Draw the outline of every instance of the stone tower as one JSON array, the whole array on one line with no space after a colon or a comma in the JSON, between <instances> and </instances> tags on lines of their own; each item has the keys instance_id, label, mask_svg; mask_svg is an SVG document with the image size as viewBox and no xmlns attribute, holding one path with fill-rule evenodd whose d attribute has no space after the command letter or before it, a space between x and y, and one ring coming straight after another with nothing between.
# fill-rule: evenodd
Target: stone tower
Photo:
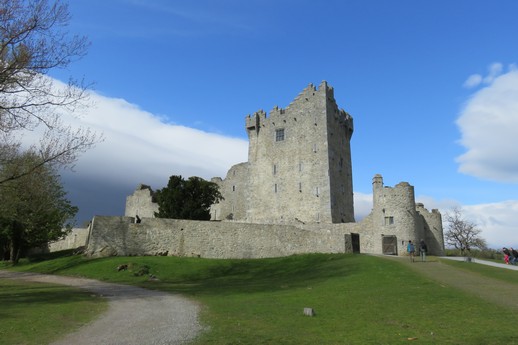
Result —
<instances>
[{"instance_id":1,"label":"stone tower","mask_svg":"<svg viewBox=\"0 0 518 345\"><path fill-rule=\"evenodd\" d=\"M441 213L435 209L429 212L422 203L415 203L415 196L414 187L407 182L401 182L394 187L388 187L384 185L382 176L378 174L373 177L372 183L373 189L373 210L362 222L366 231L362 233L363 237L373 236L370 240L364 242L363 252L404 255L409 239L417 245L421 239L426 241L429 252L438 255L444 255L444 245Z\"/></svg>"},{"instance_id":2,"label":"stone tower","mask_svg":"<svg viewBox=\"0 0 518 345\"><path fill-rule=\"evenodd\" d=\"M158 212L158 205L154 199L154 193L150 186L142 184L139 184L133 194L127 197L126 199L125 216L132 217L138 216L142 218L147 217L151 218L155 217L155 212Z\"/></svg>"},{"instance_id":3,"label":"stone tower","mask_svg":"<svg viewBox=\"0 0 518 345\"><path fill-rule=\"evenodd\" d=\"M246 117L246 128L249 140L249 151L247 164L232 167L225 180L212 180L219 183L225 200L213 208L212 219L230 219L228 215L232 214L231 219L256 223L339 223L354 222L354 213L350 140L353 132L353 118L347 113L338 107L334 98L334 90L324 80L317 88L311 84L302 91L286 109L275 107L268 115L262 110Z\"/></svg>"}]
</instances>

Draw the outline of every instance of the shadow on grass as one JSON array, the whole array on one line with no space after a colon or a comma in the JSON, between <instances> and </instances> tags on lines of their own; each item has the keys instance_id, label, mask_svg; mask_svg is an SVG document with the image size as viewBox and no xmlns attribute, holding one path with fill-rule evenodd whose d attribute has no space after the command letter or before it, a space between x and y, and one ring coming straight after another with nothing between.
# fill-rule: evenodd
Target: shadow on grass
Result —
<instances>
[{"instance_id":1,"label":"shadow on grass","mask_svg":"<svg viewBox=\"0 0 518 345\"><path fill-rule=\"evenodd\" d=\"M265 292L288 288L296 288L305 287L323 281L337 277L341 278L352 275L359 270L354 255L311 254L275 259L247 260L225 260L195 272L185 274L175 279L163 278L159 283L161 290L166 289L170 291L193 295L204 294L230 294L244 292Z\"/></svg>"},{"instance_id":2,"label":"shadow on grass","mask_svg":"<svg viewBox=\"0 0 518 345\"><path fill-rule=\"evenodd\" d=\"M57 274L60 272L70 269L76 269L83 265L88 265L90 261L82 255L73 254L74 250L66 250L52 253L41 254L20 260L18 264L14 265L8 262L4 262L0 265L0 269L3 268L8 269L10 268L16 271L25 272L33 272L49 274Z\"/></svg>"},{"instance_id":3,"label":"shadow on grass","mask_svg":"<svg viewBox=\"0 0 518 345\"><path fill-rule=\"evenodd\" d=\"M63 257L67 257L74 256L77 249L68 249L66 250L58 251L54 252L44 253L33 254L27 257L28 262L39 262L44 261L51 260Z\"/></svg>"},{"instance_id":4,"label":"shadow on grass","mask_svg":"<svg viewBox=\"0 0 518 345\"><path fill-rule=\"evenodd\" d=\"M24 263L13 269L20 271L27 271L51 274L61 274L85 277L111 282L135 285L142 287L191 295L220 295L245 292L266 292L289 288L304 287L337 277L341 278L351 276L360 271L360 266L373 260L372 258L355 254L309 254L267 259L210 259L186 257L114 257L91 259L79 255L71 256L64 252L63 256L37 263ZM134 275L141 267L149 268L149 276L157 279L148 279L147 275L143 277ZM130 269L123 272L117 272L117 265L126 264Z\"/></svg>"},{"instance_id":5,"label":"shadow on grass","mask_svg":"<svg viewBox=\"0 0 518 345\"><path fill-rule=\"evenodd\" d=\"M8 280L0 280L0 304L3 309L8 309L23 305L32 305L65 304L86 301L91 301L92 297L92 293L83 292L58 285L35 283L19 282Z\"/></svg>"}]
</instances>

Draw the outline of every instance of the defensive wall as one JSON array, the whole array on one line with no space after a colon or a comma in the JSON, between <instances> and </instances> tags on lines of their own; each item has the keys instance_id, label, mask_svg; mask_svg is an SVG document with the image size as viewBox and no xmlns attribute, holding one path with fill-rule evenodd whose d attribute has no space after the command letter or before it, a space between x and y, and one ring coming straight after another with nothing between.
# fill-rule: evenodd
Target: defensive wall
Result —
<instances>
[{"instance_id":1,"label":"defensive wall","mask_svg":"<svg viewBox=\"0 0 518 345\"><path fill-rule=\"evenodd\" d=\"M48 251L53 252L70 249L74 249L85 246L87 245L89 233L89 228L73 228L69 234L65 238L48 244Z\"/></svg>"},{"instance_id":2,"label":"defensive wall","mask_svg":"<svg viewBox=\"0 0 518 345\"><path fill-rule=\"evenodd\" d=\"M348 253L353 251L350 232L356 226L352 222L349 227L344 224L326 224L322 226L311 225L304 228L291 225L259 224L231 222L179 220L154 218L142 218L141 223L135 223L133 217L119 217L95 216L91 225L87 254L93 257L116 256L165 255L212 258L258 258L277 257L308 253Z\"/></svg>"},{"instance_id":3,"label":"defensive wall","mask_svg":"<svg viewBox=\"0 0 518 345\"><path fill-rule=\"evenodd\" d=\"M257 258L276 257L307 253L348 253L355 252L379 254L406 255L406 246L409 239L416 243L423 239L427 242L430 255L444 255L444 247L441 214L436 210L429 211L420 203L414 204L414 187L406 182L402 182L393 187L384 186L381 175L375 175L373 179L373 208L371 213L360 222L352 223L320 223L262 224L233 221L199 221L166 219L142 217L140 223L135 223L135 217L105 216L95 216L87 229L76 228L63 240L50 244L50 250L54 251L87 246L87 254L94 257L110 256L151 255L189 256L209 258ZM137 195L143 190L137 187Z\"/></svg>"}]
</instances>

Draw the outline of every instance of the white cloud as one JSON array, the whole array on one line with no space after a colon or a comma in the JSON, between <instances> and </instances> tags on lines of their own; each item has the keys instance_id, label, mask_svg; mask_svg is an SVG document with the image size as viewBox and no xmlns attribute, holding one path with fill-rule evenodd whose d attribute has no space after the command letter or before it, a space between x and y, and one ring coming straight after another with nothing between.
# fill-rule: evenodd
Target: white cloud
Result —
<instances>
[{"instance_id":1,"label":"white cloud","mask_svg":"<svg viewBox=\"0 0 518 345\"><path fill-rule=\"evenodd\" d=\"M464 82L463 86L466 88L472 88L477 86L480 85L483 79L484 78L480 75L478 74L474 74L470 76L469 76L467 80Z\"/></svg>"},{"instance_id":2,"label":"white cloud","mask_svg":"<svg viewBox=\"0 0 518 345\"><path fill-rule=\"evenodd\" d=\"M437 200L429 196L420 196L415 198L417 202L422 202L428 210L434 209L438 209L442 215L443 221L443 230L445 234L448 229L448 224L446 220L447 213L451 213L454 208L459 208L464 219L476 224L478 229L482 231L480 236L487 241L488 247L496 249L500 248L504 246L518 247L518 217L515 216L518 212L518 200L511 200L494 203L471 205L463 205L459 202L454 200Z\"/></svg>"},{"instance_id":3,"label":"white cloud","mask_svg":"<svg viewBox=\"0 0 518 345\"><path fill-rule=\"evenodd\" d=\"M452 209L456 207L461 207L461 204L457 201L452 199L448 199L438 200L433 197L420 195L421 196L416 196L416 203L420 203L424 204L424 207L429 210L436 209L440 210L442 214L444 209L445 210Z\"/></svg>"},{"instance_id":4,"label":"white cloud","mask_svg":"<svg viewBox=\"0 0 518 345\"><path fill-rule=\"evenodd\" d=\"M372 194L367 194L356 192L354 194L354 210L356 223L360 221L364 218L369 215L372 210L373 204L373 198Z\"/></svg>"},{"instance_id":5,"label":"white cloud","mask_svg":"<svg viewBox=\"0 0 518 345\"><path fill-rule=\"evenodd\" d=\"M515 216L518 214L518 200L510 200L497 203L484 204L464 206L460 209L466 219L473 221L482 232L481 235L488 243L489 247L494 248L500 248L504 246L518 248L518 217Z\"/></svg>"},{"instance_id":6,"label":"white cloud","mask_svg":"<svg viewBox=\"0 0 518 345\"><path fill-rule=\"evenodd\" d=\"M463 85L466 88L472 88L478 86L482 83L487 84L491 84L496 78L502 74L503 69L503 65L497 62L492 64L488 68L488 73L484 78L481 74L476 74L470 75ZM511 65L509 69L513 69L513 65Z\"/></svg>"},{"instance_id":7,"label":"white cloud","mask_svg":"<svg viewBox=\"0 0 518 345\"><path fill-rule=\"evenodd\" d=\"M139 183L153 184L162 180L162 184L153 188L162 188L170 175L198 176L208 179L217 176L224 177L228 169L234 164L247 160L248 142L242 139L228 137L178 125L164 123L159 117L140 109L124 100L108 98L92 92L91 100L94 104L81 119L81 124L104 133L105 141L83 155L76 166L76 173L85 176L101 178L106 182L119 183L129 183L135 186Z\"/></svg>"},{"instance_id":8,"label":"white cloud","mask_svg":"<svg viewBox=\"0 0 518 345\"><path fill-rule=\"evenodd\" d=\"M488 74L483 80L484 83L489 84L493 82L495 78L499 76L502 73L503 69L503 65L500 63L494 63L490 65L488 70Z\"/></svg>"},{"instance_id":9,"label":"white cloud","mask_svg":"<svg viewBox=\"0 0 518 345\"><path fill-rule=\"evenodd\" d=\"M456 159L459 164L459 171L466 174L485 179L496 181L518 183L518 177L518 126L518 70L511 68L507 73L498 75L500 70L498 66L494 66L490 75L494 77L488 86L476 92L467 103L456 122L461 132L460 144L468 151Z\"/></svg>"}]
</instances>

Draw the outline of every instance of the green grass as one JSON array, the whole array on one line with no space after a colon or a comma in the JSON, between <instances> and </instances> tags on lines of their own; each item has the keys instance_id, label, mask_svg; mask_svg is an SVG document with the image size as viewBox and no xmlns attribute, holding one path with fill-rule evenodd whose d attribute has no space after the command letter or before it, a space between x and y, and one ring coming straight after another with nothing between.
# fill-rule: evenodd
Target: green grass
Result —
<instances>
[{"instance_id":1,"label":"green grass","mask_svg":"<svg viewBox=\"0 0 518 345\"><path fill-rule=\"evenodd\" d=\"M334 255L314 254L272 259L252 260L212 260L196 258L158 257L117 257L89 260L79 256L64 257L42 262L24 263L15 269L47 273L72 275L130 284L182 294L198 301L205 305L201 317L204 324L210 326L210 330L199 337L194 344L407 344L410 339L417 338L415 344L518 344L518 334L515 322L503 322L518 318L517 310L503 308L422 277L398 261L363 255ZM160 281L150 281L147 276L134 275L144 267ZM312 307L316 313L315 317L303 316L303 307ZM117 272L116 267L121 264L128 264L130 270Z\"/></svg>"},{"instance_id":2,"label":"green grass","mask_svg":"<svg viewBox=\"0 0 518 345\"><path fill-rule=\"evenodd\" d=\"M511 283L518 284L518 271L505 269L506 268L497 268L486 265L460 261L449 260L445 259L440 262L447 264L456 268L465 270L488 278L495 279ZM497 263L504 263L501 261Z\"/></svg>"},{"instance_id":3,"label":"green grass","mask_svg":"<svg viewBox=\"0 0 518 345\"><path fill-rule=\"evenodd\" d=\"M7 344L11 345L20 344L44 344L78 328L94 318L107 308L107 304L104 299L79 290L51 284L19 282L14 280L0 279L0 344Z\"/></svg>"}]
</instances>

